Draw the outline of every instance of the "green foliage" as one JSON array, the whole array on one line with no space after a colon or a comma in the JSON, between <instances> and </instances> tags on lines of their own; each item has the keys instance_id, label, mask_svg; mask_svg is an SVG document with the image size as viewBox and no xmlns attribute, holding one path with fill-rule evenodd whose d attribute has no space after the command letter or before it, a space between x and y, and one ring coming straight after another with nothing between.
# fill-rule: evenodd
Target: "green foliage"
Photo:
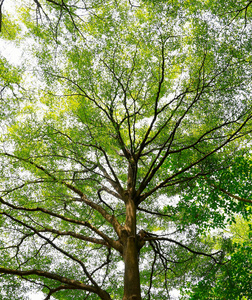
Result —
<instances>
[{"instance_id":1,"label":"green foliage","mask_svg":"<svg viewBox=\"0 0 252 300\"><path fill-rule=\"evenodd\" d=\"M3 38L9 40L15 40L17 43L19 39L19 35L21 31L20 23L19 25L18 20L15 20L12 15L11 17L10 15L5 13L1 13L1 27L0 38Z\"/></svg>"},{"instance_id":2,"label":"green foliage","mask_svg":"<svg viewBox=\"0 0 252 300\"><path fill-rule=\"evenodd\" d=\"M237 223L232 225L231 230L234 235L229 241L229 247L225 246L224 248L228 258L226 262L214 268L202 279L195 285L192 288L189 299L225 299L229 300L234 299L250 299L252 295L252 276L251 272L252 262L252 257L251 252L252 246L250 237L251 233L251 224L240 219ZM247 226L247 231L243 228ZM240 231L243 236L239 235Z\"/></svg>"},{"instance_id":3,"label":"green foliage","mask_svg":"<svg viewBox=\"0 0 252 300\"><path fill-rule=\"evenodd\" d=\"M121 264L125 255L118 244L125 246L125 234L136 239L139 255L142 295L144 299L168 299L171 289L188 287L187 293L193 299L238 299L251 297L251 272L251 243L249 239L209 237L209 231L226 229L229 224L239 223L233 230L241 235L242 226L235 217L240 214L246 221L251 219L251 160L250 145L252 120L251 107L251 2L217 1L106 1L95 0L79 1L24 1L17 10L18 27L3 17L3 36L15 40L22 39L26 60L21 62L22 68L13 67L2 55L0 62L1 103L0 196L0 252L2 285L12 281L1 296L9 298L9 289L16 299L26 299L18 292L25 278L27 289L37 288L57 299L99 299L100 290L107 291L112 299L122 299L124 291L123 271ZM132 199L136 208L136 220L126 207ZM223 282L227 283L227 289L223 289Z\"/></svg>"}]
</instances>

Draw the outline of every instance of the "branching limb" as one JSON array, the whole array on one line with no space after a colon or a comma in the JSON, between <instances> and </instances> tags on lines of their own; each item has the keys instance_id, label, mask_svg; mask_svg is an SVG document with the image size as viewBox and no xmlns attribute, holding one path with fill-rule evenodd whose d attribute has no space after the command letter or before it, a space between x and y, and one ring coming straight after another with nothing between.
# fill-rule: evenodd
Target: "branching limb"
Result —
<instances>
[{"instance_id":1,"label":"branching limb","mask_svg":"<svg viewBox=\"0 0 252 300\"><path fill-rule=\"evenodd\" d=\"M105 204L113 213L114 215L114 209L102 199L101 195L101 191L104 189L99 189L97 192L99 198L101 202Z\"/></svg>"},{"instance_id":2,"label":"branching limb","mask_svg":"<svg viewBox=\"0 0 252 300\"><path fill-rule=\"evenodd\" d=\"M0 273L5 274L7 274L19 276L28 276L35 275L41 277L49 278L62 283L70 288L71 287L74 289L78 289L88 291L96 294L100 296L102 298L100 299L109 300L111 299L109 295L103 290L95 286L88 285L81 282L58 275L54 273L49 272L35 269L23 271L5 268L0 267Z\"/></svg>"},{"instance_id":3,"label":"branching limb","mask_svg":"<svg viewBox=\"0 0 252 300\"><path fill-rule=\"evenodd\" d=\"M215 257L216 255L220 255L224 252L221 250L210 254L199 251L194 250L183 244L175 240L168 238L163 237L153 236L153 234L149 234L149 237L145 237L144 240L147 241L165 241L173 243L181 247L194 254L208 257L214 260L215 263L221 263Z\"/></svg>"},{"instance_id":4,"label":"branching limb","mask_svg":"<svg viewBox=\"0 0 252 300\"><path fill-rule=\"evenodd\" d=\"M156 215L162 217L170 217L173 215L169 215L158 212L152 211L139 207L137 209L141 211L145 212L152 215Z\"/></svg>"},{"instance_id":5,"label":"branching limb","mask_svg":"<svg viewBox=\"0 0 252 300\"><path fill-rule=\"evenodd\" d=\"M99 205L88 199L84 193L77 188L71 184L63 180L58 179L47 170L43 167L28 159L23 158L7 153L2 154L22 161L23 161L32 165L37 169L43 171L47 176L51 178L56 182L65 186L75 193L79 195L81 197L81 201L85 203L87 205L91 207L101 214L104 218L107 221L113 226L115 230L119 237L122 229L122 227L114 215L111 215ZM37 209L41 211L43 210L39 209Z\"/></svg>"},{"instance_id":6,"label":"branching limb","mask_svg":"<svg viewBox=\"0 0 252 300\"><path fill-rule=\"evenodd\" d=\"M39 231L35 228L34 227L15 218L9 214L8 214L4 212L1 214L4 215L16 223L17 223L25 228L29 229L42 239L46 241L49 244L55 249L61 253L65 256L69 258L80 265L84 273L90 281L97 289L99 288L98 285L87 270L86 267L83 262L71 254L69 254L69 253L58 246L48 238L42 235L40 231Z\"/></svg>"},{"instance_id":7,"label":"branching limb","mask_svg":"<svg viewBox=\"0 0 252 300\"><path fill-rule=\"evenodd\" d=\"M92 271L91 275L92 277L94 273L101 269L105 266L109 264L111 262L110 259L111 254L111 250L112 249L108 248L108 253L106 259L106 261L98 267Z\"/></svg>"},{"instance_id":8,"label":"branching limb","mask_svg":"<svg viewBox=\"0 0 252 300\"><path fill-rule=\"evenodd\" d=\"M140 197L139 204L143 201L150 195L154 193L157 190L167 185L168 182L172 180L179 175L184 173L200 163L210 156L218 151L228 144L230 142L236 139L239 133L252 118L252 114L249 114L242 124L223 142L217 147L211 151L207 153L199 159L167 178L151 190Z\"/></svg>"},{"instance_id":9,"label":"branching limb","mask_svg":"<svg viewBox=\"0 0 252 300\"><path fill-rule=\"evenodd\" d=\"M102 184L102 188L99 189L99 192L104 191L113 196L117 198L118 199L122 200L122 197L117 193L107 187L103 185Z\"/></svg>"},{"instance_id":10,"label":"branching limb","mask_svg":"<svg viewBox=\"0 0 252 300\"><path fill-rule=\"evenodd\" d=\"M244 15L245 23L244 27L248 26L247 25L247 13L248 9L252 2L251 0L249 1L248 1L247 5L246 5L243 7L234 11L229 11L228 13L236 12L235 13L234 17L230 20L230 21L228 25L230 25L239 15L241 13L244 11Z\"/></svg>"},{"instance_id":11,"label":"branching limb","mask_svg":"<svg viewBox=\"0 0 252 300\"><path fill-rule=\"evenodd\" d=\"M249 203L250 203L251 205L252 201L251 199L247 199L242 197L240 197L231 193L220 187L211 182L204 176L204 177L209 185L213 187L214 189L218 190L231 197L232 198L233 198L239 201Z\"/></svg>"},{"instance_id":12,"label":"branching limb","mask_svg":"<svg viewBox=\"0 0 252 300\"><path fill-rule=\"evenodd\" d=\"M105 158L107 164L109 168L113 175L114 179L114 180L111 178L105 168L100 164L98 166L103 173L106 177L107 179L114 188L119 194L122 197L124 191L115 172L113 168L110 163L109 159L105 150L101 147L99 147L99 150L101 150Z\"/></svg>"},{"instance_id":13,"label":"branching limb","mask_svg":"<svg viewBox=\"0 0 252 300\"><path fill-rule=\"evenodd\" d=\"M19 211L34 212L39 211L41 212L60 219L65 221L71 223L84 226L90 229L98 235L102 237L104 241L105 241L112 247L118 251L121 252L121 245L119 242L112 239L105 234L87 221L75 220L53 212L43 208L38 207L36 208L27 208L19 206L16 206L5 201L0 196L0 202L6 205L11 208ZM9 216L9 215L4 212L0 213Z\"/></svg>"},{"instance_id":14,"label":"branching limb","mask_svg":"<svg viewBox=\"0 0 252 300\"><path fill-rule=\"evenodd\" d=\"M40 232L50 232L59 236L70 236L75 238L81 240L89 242L100 245L103 245L110 248L111 246L110 244L103 239L99 239L87 236L85 236L81 234L76 233L72 231L62 231L47 227L43 227L45 228L42 230L37 230Z\"/></svg>"},{"instance_id":15,"label":"branching limb","mask_svg":"<svg viewBox=\"0 0 252 300\"><path fill-rule=\"evenodd\" d=\"M149 282L149 286L147 294L148 296L148 300L152 299L151 298L151 294L150 294L152 286L154 271L155 266L157 258L157 254L154 248L152 243L150 241L150 244L154 251L154 258L152 264L151 272Z\"/></svg>"},{"instance_id":16,"label":"branching limb","mask_svg":"<svg viewBox=\"0 0 252 300\"><path fill-rule=\"evenodd\" d=\"M160 99L161 90L162 88L165 77L165 46L166 40L162 42L161 55L161 76L158 85L158 89L155 98L155 102L154 115L152 120L147 131L146 132L144 137L140 145L138 153L138 157L140 157L144 148L145 148L146 144L146 142L150 134L157 119L158 113L158 103Z\"/></svg>"},{"instance_id":17,"label":"branching limb","mask_svg":"<svg viewBox=\"0 0 252 300\"><path fill-rule=\"evenodd\" d=\"M49 293L48 294L44 300L49 300L53 294L59 291L64 290L68 290L79 289L79 288L71 286L72 285L62 285L58 286L59 287L53 289L49 289Z\"/></svg>"}]
</instances>

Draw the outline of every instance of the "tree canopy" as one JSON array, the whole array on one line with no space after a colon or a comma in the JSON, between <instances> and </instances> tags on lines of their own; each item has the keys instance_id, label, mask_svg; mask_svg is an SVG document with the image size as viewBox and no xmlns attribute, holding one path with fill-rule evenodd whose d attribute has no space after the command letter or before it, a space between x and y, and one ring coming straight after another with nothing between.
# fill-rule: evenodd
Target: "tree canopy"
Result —
<instances>
[{"instance_id":1,"label":"tree canopy","mask_svg":"<svg viewBox=\"0 0 252 300\"><path fill-rule=\"evenodd\" d=\"M203 299L202 290L207 288L210 299L249 299L250 294L251 241L230 242L224 235L217 240L207 237L216 230L223 230L239 216L250 222L252 201L251 174L252 87L251 82L252 52L251 1L228 1L74 0L27 0L16 4L15 13L8 9L8 0L1 0L0 5L1 42L22 54L18 62L13 61L8 54L0 56L1 107L0 190L0 270L1 299L25 299L31 290L41 290L47 299L121 299L125 300L156 299L171 299L174 288L185 292L175 299ZM229 293L219 294L224 278L232 278ZM215 286L210 287L214 278Z\"/></svg>"}]
</instances>

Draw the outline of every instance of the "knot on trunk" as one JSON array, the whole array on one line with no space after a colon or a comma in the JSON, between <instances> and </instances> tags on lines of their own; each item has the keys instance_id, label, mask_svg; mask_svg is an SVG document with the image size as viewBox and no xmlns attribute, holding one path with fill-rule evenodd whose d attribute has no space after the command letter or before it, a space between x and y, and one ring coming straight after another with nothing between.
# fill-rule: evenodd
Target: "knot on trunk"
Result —
<instances>
[{"instance_id":1,"label":"knot on trunk","mask_svg":"<svg viewBox=\"0 0 252 300\"><path fill-rule=\"evenodd\" d=\"M145 244L145 242L144 237L146 236L146 232L144 230L140 230L137 235L137 245L138 253Z\"/></svg>"}]
</instances>

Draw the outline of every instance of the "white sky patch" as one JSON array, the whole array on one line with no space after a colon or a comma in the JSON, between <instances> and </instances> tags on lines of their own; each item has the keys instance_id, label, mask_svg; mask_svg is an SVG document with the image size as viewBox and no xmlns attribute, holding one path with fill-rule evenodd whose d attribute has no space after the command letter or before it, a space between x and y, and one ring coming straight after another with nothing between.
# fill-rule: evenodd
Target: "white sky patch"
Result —
<instances>
[{"instance_id":1,"label":"white sky patch","mask_svg":"<svg viewBox=\"0 0 252 300\"><path fill-rule=\"evenodd\" d=\"M19 48L11 41L0 40L0 52L1 56L3 56L12 64L18 66L23 59L22 58L23 49Z\"/></svg>"},{"instance_id":2,"label":"white sky patch","mask_svg":"<svg viewBox=\"0 0 252 300\"><path fill-rule=\"evenodd\" d=\"M45 295L41 292L36 292L38 293L33 293L29 294L29 298L32 300L43 300L45 299ZM51 297L52 300L55 298Z\"/></svg>"}]
</instances>

